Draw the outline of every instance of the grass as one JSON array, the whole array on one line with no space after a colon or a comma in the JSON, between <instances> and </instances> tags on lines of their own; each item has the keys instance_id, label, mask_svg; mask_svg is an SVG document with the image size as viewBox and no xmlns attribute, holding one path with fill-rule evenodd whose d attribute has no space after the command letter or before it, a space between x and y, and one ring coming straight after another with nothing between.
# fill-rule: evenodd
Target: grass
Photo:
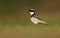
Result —
<instances>
[{"instance_id":1,"label":"grass","mask_svg":"<svg viewBox=\"0 0 60 38\"><path fill-rule=\"evenodd\" d=\"M29 21L27 20L27 21L19 21L18 19L12 19L12 20L9 20L9 19L4 20L2 24L0 24L1 27L5 28L5 29L8 29L8 28L19 28L24 30L33 30L35 25L35 24L32 23L30 20ZM55 28L60 28L60 20L58 19L57 20L46 20L48 24L48 26L42 24L38 24L39 25L39 28L40 30L45 29L46 30L46 29L51 29L52 28L52 29L55 29ZM27 21L28 21L28 22Z\"/></svg>"}]
</instances>

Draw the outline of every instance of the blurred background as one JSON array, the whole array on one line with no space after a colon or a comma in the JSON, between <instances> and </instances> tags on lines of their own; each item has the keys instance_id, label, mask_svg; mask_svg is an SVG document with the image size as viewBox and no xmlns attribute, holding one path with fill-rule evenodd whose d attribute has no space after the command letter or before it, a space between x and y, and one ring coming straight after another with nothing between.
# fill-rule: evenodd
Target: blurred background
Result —
<instances>
[{"instance_id":1,"label":"blurred background","mask_svg":"<svg viewBox=\"0 0 60 38\"><path fill-rule=\"evenodd\" d=\"M60 36L60 0L0 0L0 38L59 38ZM39 24L39 28L40 26L39 30L35 31L37 30L33 31L35 30L33 29L35 24L32 23L30 19L31 17L30 18L31 15L29 13L29 9L32 9L30 8L34 8L36 12L36 15L40 17L48 23L48 26L43 25Z\"/></svg>"},{"instance_id":2,"label":"blurred background","mask_svg":"<svg viewBox=\"0 0 60 38\"><path fill-rule=\"evenodd\" d=\"M46 21L51 24L59 24L60 20L60 0L0 0L0 24L5 26L8 25L6 26L11 26L20 25L18 26L23 25L21 26L26 25L32 24L30 21L30 14L28 13L29 9L34 8L36 12L36 15L40 17Z\"/></svg>"}]
</instances>

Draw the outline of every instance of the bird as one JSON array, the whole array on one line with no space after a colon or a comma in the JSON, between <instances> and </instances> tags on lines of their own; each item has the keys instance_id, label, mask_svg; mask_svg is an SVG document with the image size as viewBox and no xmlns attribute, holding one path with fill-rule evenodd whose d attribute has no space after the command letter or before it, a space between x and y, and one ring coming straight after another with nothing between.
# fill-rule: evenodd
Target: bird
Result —
<instances>
[{"instance_id":1,"label":"bird","mask_svg":"<svg viewBox=\"0 0 60 38\"><path fill-rule=\"evenodd\" d=\"M35 29L39 28L38 27L37 23L38 24L42 24L47 25L47 23L36 15L35 12L35 10L33 9L29 9L29 12L31 16L31 20L35 25Z\"/></svg>"}]
</instances>

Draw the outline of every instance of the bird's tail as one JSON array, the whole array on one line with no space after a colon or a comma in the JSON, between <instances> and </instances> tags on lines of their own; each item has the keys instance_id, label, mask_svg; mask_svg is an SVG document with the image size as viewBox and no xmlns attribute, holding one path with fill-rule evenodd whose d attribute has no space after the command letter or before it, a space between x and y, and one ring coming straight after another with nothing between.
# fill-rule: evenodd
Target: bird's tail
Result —
<instances>
[{"instance_id":1,"label":"bird's tail","mask_svg":"<svg viewBox=\"0 0 60 38\"><path fill-rule=\"evenodd\" d=\"M39 23L46 25L47 25L49 24L44 21L42 21Z\"/></svg>"}]
</instances>

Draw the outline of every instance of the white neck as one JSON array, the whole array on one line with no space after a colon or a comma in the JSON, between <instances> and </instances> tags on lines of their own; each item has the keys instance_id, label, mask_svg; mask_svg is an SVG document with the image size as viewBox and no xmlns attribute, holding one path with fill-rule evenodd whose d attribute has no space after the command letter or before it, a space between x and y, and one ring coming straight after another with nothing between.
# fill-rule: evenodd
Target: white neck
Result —
<instances>
[{"instance_id":1,"label":"white neck","mask_svg":"<svg viewBox=\"0 0 60 38\"><path fill-rule=\"evenodd\" d=\"M35 13L33 12L28 12L32 15Z\"/></svg>"}]
</instances>

